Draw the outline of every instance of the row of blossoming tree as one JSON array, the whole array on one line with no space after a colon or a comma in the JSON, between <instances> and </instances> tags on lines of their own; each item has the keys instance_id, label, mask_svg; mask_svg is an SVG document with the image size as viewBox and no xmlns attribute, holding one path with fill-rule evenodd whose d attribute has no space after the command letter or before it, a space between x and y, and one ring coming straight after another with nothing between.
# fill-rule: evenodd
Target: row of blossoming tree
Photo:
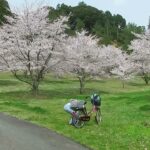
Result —
<instances>
[{"instance_id":1,"label":"row of blossoming tree","mask_svg":"<svg viewBox=\"0 0 150 150\"><path fill-rule=\"evenodd\" d=\"M67 28L66 22L68 18L63 16L56 20L51 23L48 18L49 11L49 7L43 7L33 11L28 9L24 10L21 14L16 14L12 17L7 17L7 24L3 24L0 28L0 70L7 70L11 71L14 76L19 80L28 83L31 87L33 92L37 92L39 87L40 82L42 81L46 73L51 71L59 74L63 74L70 73L76 76L80 83L80 93L82 93L84 88L85 82L88 78L94 77L96 76L100 77L104 76L117 75L123 81L127 79L131 76L137 73L139 74L141 73L147 84L149 79L148 77L150 70L150 52L149 33L141 36L137 35L138 39L134 40L131 44L130 48L134 50L131 55L124 54L121 49L111 46L98 45L98 39L84 31L80 33L76 33L76 36L72 37L68 37L65 33L65 29Z\"/></svg>"}]
</instances>

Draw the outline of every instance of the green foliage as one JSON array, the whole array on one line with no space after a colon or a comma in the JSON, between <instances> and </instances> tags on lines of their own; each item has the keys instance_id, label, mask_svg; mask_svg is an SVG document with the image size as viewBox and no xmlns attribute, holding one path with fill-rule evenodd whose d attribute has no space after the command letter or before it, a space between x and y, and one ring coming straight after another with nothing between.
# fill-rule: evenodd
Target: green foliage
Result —
<instances>
[{"instance_id":1,"label":"green foliage","mask_svg":"<svg viewBox=\"0 0 150 150\"><path fill-rule=\"evenodd\" d=\"M136 32L134 33L139 33L139 34L145 31L145 28L142 26L137 26L136 24L132 23L127 23L129 24L125 27L129 30L128 31Z\"/></svg>"},{"instance_id":2,"label":"green foliage","mask_svg":"<svg viewBox=\"0 0 150 150\"><path fill-rule=\"evenodd\" d=\"M83 28L84 29L85 28L85 24L84 23L81 19L77 19L76 22L76 31L77 31L81 32Z\"/></svg>"},{"instance_id":3,"label":"green foliage","mask_svg":"<svg viewBox=\"0 0 150 150\"><path fill-rule=\"evenodd\" d=\"M10 9L7 1L5 0L0 0L0 24L1 26L3 22L6 22L5 15L11 15Z\"/></svg>"},{"instance_id":4,"label":"green foliage","mask_svg":"<svg viewBox=\"0 0 150 150\"><path fill-rule=\"evenodd\" d=\"M77 21L78 19L82 20L85 25L85 28L83 28L91 33L92 33L92 30L94 26L98 19L102 18L103 15L102 12L101 12L97 9L93 7L84 5L78 5L80 6L73 7L72 10L72 14L70 18L70 21L71 29L74 30L76 29Z\"/></svg>"},{"instance_id":5,"label":"green foliage","mask_svg":"<svg viewBox=\"0 0 150 150\"><path fill-rule=\"evenodd\" d=\"M71 6L68 6L64 4L59 5L61 4L58 4L56 8L57 9L55 9L51 7L50 6L49 18L50 20L54 20L60 16L61 15L69 15L71 11Z\"/></svg>"},{"instance_id":6,"label":"green foliage","mask_svg":"<svg viewBox=\"0 0 150 150\"><path fill-rule=\"evenodd\" d=\"M127 51L128 47L128 46L132 40L136 38L132 33L132 32L139 33L139 34L144 32L145 30L145 28L141 26L136 26L136 25L132 23L128 23L130 24L127 24L125 28L123 29L121 35L120 33L118 41L123 48L124 49L126 49Z\"/></svg>"},{"instance_id":7,"label":"green foliage","mask_svg":"<svg viewBox=\"0 0 150 150\"><path fill-rule=\"evenodd\" d=\"M131 40L135 38L132 32L138 33L142 33L145 30L144 27L138 26L132 23L126 24L126 20L120 15L119 14L115 15L113 15L108 11L104 12L88 5L83 2L81 2L78 4L79 5L74 7L68 6L64 4L59 4L56 9L52 9L50 17L50 19L59 17L59 15L68 15L70 14L69 22L68 23L70 27L70 30L66 30L68 34L73 35L76 31L80 31L83 29L87 30L90 33L96 35L96 36L101 38L101 42L99 43L106 44L113 44L117 46L121 47L125 50L127 50Z\"/></svg>"}]
</instances>

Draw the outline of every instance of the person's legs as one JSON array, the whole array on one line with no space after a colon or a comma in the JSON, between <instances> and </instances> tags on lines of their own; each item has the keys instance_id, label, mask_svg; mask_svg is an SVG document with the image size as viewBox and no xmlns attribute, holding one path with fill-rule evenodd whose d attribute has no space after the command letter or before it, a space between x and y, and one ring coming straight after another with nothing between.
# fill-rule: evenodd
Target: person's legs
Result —
<instances>
[{"instance_id":1,"label":"person's legs","mask_svg":"<svg viewBox=\"0 0 150 150\"><path fill-rule=\"evenodd\" d=\"M76 115L75 110L74 112L71 108L71 104L69 103L68 103L64 106L64 110L71 114L72 116L69 122L69 124L73 125L73 123L76 119Z\"/></svg>"},{"instance_id":2,"label":"person's legs","mask_svg":"<svg viewBox=\"0 0 150 150\"><path fill-rule=\"evenodd\" d=\"M72 117L69 121L69 124L72 125L73 123Z\"/></svg>"}]
</instances>

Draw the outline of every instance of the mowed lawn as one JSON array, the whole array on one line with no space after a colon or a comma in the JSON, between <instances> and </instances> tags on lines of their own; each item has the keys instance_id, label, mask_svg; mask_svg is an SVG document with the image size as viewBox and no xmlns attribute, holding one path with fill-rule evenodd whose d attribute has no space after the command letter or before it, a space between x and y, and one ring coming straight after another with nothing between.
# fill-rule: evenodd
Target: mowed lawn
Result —
<instances>
[{"instance_id":1,"label":"mowed lawn","mask_svg":"<svg viewBox=\"0 0 150 150\"><path fill-rule=\"evenodd\" d=\"M57 79L53 77L47 76L40 86L40 92L38 96L34 96L28 91L30 90L29 86L23 83L18 81L12 77L9 73L0 73L0 111L10 115L15 116L20 119L26 120L44 127L51 129L72 139L95 150L150 150L150 86L146 86L143 81L139 78L129 81L126 84L124 90L120 81L116 79L105 79L96 81L88 81L86 84L85 94L81 95L79 93L79 84L77 80L69 78ZM68 125L68 121L70 117L63 109L64 104L67 103L70 98L74 98L83 99L88 95L96 91L100 91L102 98L102 123L98 126L94 120L94 115L91 119L83 128L79 129L72 126ZM86 104L89 110L91 106L90 101Z\"/></svg>"}]
</instances>

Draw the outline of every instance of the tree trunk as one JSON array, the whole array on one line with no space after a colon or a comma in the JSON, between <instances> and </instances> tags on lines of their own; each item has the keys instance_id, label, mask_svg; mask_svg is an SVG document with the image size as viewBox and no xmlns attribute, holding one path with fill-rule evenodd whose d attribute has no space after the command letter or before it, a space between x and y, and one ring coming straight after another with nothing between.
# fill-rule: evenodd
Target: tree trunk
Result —
<instances>
[{"instance_id":1,"label":"tree trunk","mask_svg":"<svg viewBox=\"0 0 150 150\"><path fill-rule=\"evenodd\" d=\"M143 73L143 77L142 77L146 84L147 86L149 84L149 80L150 80L149 76L147 74Z\"/></svg>"},{"instance_id":2,"label":"tree trunk","mask_svg":"<svg viewBox=\"0 0 150 150\"><path fill-rule=\"evenodd\" d=\"M79 78L80 86L80 94L82 94L84 90L85 84L85 77L83 76L81 77L77 77Z\"/></svg>"},{"instance_id":3,"label":"tree trunk","mask_svg":"<svg viewBox=\"0 0 150 150\"><path fill-rule=\"evenodd\" d=\"M39 86L39 81L33 81L32 86L32 92L35 96L36 95L38 94Z\"/></svg>"},{"instance_id":4,"label":"tree trunk","mask_svg":"<svg viewBox=\"0 0 150 150\"><path fill-rule=\"evenodd\" d=\"M123 90L125 87L125 83L123 79L122 84Z\"/></svg>"},{"instance_id":5,"label":"tree trunk","mask_svg":"<svg viewBox=\"0 0 150 150\"><path fill-rule=\"evenodd\" d=\"M148 77L144 77L144 80L147 86L149 84L149 80Z\"/></svg>"}]
</instances>

